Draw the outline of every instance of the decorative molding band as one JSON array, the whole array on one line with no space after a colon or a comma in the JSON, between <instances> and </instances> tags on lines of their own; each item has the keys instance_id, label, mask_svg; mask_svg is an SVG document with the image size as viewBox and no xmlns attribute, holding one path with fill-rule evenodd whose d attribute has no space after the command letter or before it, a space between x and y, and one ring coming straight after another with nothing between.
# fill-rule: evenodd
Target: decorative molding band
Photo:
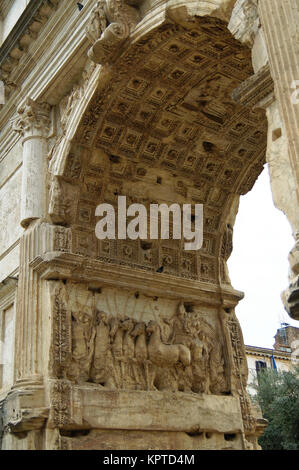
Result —
<instances>
[{"instance_id":1,"label":"decorative molding band","mask_svg":"<svg viewBox=\"0 0 299 470\"><path fill-rule=\"evenodd\" d=\"M14 250L15 247L19 245L20 241L19 237L9 248L0 254L0 261L6 257L10 252Z\"/></svg>"},{"instance_id":2,"label":"decorative molding band","mask_svg":"<svg viewBox=\"0 0 299 470\"><path fill-rule=\"evenodd\" d=\"M199 397L193 394L152 391L135 391L103 390L92 384L74 385L66 381L56 381L52 383L50 398L51 403L48 428L77 429L91 428L157 431L196 432L200 429L223 433L242 432L243 426L237 397L229 396L218 396L203 394ZM130 418L128 421L128 405L130 408ZM128 404L134 403L134 408Z\"/></svg>"},{"instance_id":3,"label":"decorative molding band","mask_svg":"<svg viewBox=\"0 0 299 470\"><path fill-rule=\"evenodd\" d=\"M0 78L4 81L6 88L6 93L8 93L16 86L11 79L10 81L10 73L14 70L28 45L37 38L38 34L36 27L32 31L30 28L32 24L40 24L40 30L48 20L51 15L53 8L56 9L60 0L38 0L31 0L0 48Z\"/></svg>"},{"instance_id":4,"label":"decorative molding band","mask_svg":"<svg viewBox=\"0 0 299 470\"><path fill-rule=\"evenodd\" d=\"M28 28L33 21L35 16L39 9L44 3L48 3L48 0L31 0L30 2L20 17L0 48L0 65L1 67L5 60L9 55L13 48L17 47L21 36L25 34ZM52 0L52 5L57 4L60 0Z\"/></svg>"},{"instance_id":5,"label":"decorative molding band","mask_svg":"<svg viewBox=\"0 0 299 470\"><path fill-rule=\"evenodd\" d=\"M17 285L17 279L12 277L13 276L10 276L0 283L0 310L2 310L6 308L11 304L14 302Z\"/></svg>"},{"instance_id":6,"label":"decorative molding band","mask_svg":"<svg viewBox=\"0 0 299 470\"><path fill-rule=\"evenodd\" d=\"M89 43L85 31L88 18L93 4L93 0L88 0L80 14L75 4L61 0L58 7L39 32L38 37L24 48L22 55L10 73L10 82L16 85L11 91L4 106L0 107L0 128L2 128L0 139L4 138L2 134L11 124L10 120L14 117L16 108L24 103L24 97L29 96L33 99L40 102L47 102L53 105L59 102L69 91L69 83L67 79L64 88L62 85L61 76L66 74L70 80L77 80L80 73L83 69L83 65L87 60L87 54ZM55 38L61 37L63 45L58 50ZM14 133L9 132L9 136L14 135L15 139L20 138ZM3 150L0 154L7 148L3 142ZM43 44L47 44L47 49L43 48Z\"/></svg>"},{"instance_id":7,"label":"decorative molding band","mask_svg":"<svg viewBox=\"0 0 299 470\"><path fill-rule=\"evenodd\" d=\"M254 107L258 105L264 98L274 92L274 83L270 73L269 64L260 69L257 73L250 77L246 80L239 86L235 89L232 95L234 101L237 103L247 107Z\"/></svg>"},{"instance_id":8,"label":"decorative molding band","mask_svg":"<svg viewBox=\"0 0 299 470\"><path fill-rule=\"evenodd\" d=\"M196 280L186 280L170 275L162 273L158 274L144 271L141 269L134 269L85 257L77 254L53 252L48 252L31 260L30 267L41 275L41 279L50 280L65 279L88 283L92 287L111 286L143 292L149 295L160 296L176 299L187 297L192 301L214 306L221 307L234 308L244 295L243 293L228 286L223 286L211 285L207 283Z\"/></svg>"},{"instance_id":9,"label":"decorative molding band","mask_svg":"<svg viewBox=\"0 0 299 470\"><path fill-rule=\"evenodd\" d=\"M289 361L291 360L291 353L284 352L272 350L266 350L262 349L258 351L254 349L250 349L253 347L245 346L246 351L246 355L258 356L270 358L272 357L272 355L277 359Z\"/></svg>"}]
</instances>

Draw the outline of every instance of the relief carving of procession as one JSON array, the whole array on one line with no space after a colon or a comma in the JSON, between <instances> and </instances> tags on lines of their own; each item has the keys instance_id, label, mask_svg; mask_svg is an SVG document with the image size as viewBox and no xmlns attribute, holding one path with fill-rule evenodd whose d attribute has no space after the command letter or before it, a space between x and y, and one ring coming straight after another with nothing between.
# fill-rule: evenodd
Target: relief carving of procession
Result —
<instances>
[{"instance_id":1,"label":"relief carving of procession","mask_svg":"<svg viewBox=\"0 0 299 470\"><path fill-rule=\"evenodd\" d=\"M146 321L139 321L134 318L119 314L113 315L97 309L92 314L82 311L70 311L71 327L70 358L67 362L65 373L67 379L78 384L91 382L110 390L144 390L177 391L212 394L225 394L228 390L223 349L218 331L197 312L188 312L183 302L178 305L176 313L172 317L159 314L157 319Z\"/></svg>"}]
</instances>

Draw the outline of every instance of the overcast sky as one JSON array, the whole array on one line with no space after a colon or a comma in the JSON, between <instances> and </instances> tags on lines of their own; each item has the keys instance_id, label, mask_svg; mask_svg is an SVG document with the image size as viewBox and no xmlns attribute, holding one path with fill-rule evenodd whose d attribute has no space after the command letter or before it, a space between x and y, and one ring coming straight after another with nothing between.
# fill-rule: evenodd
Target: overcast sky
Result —
<instances>
[{"instance_id":1,"label":"overcast sky","mask_svg":"<svg viewBox=\"0 0 299 470\"><path fill-rule=\"evenodd\" d=\"M243 332L245 344L250 345L272 348L274 343L274 336L282 321L287 322L294 326L299 327L299 321L292 320L285 311L279 294L288 286L288 255L294 244L290 226L286 216L274 206L272 199L268 169L267 165L252 189L247 195L241 197L240 205L234 229L233 252L228 262L230 276L233 287L245 293L245 298L241 300L236 310Z\"/></svg>"}]
</instances>

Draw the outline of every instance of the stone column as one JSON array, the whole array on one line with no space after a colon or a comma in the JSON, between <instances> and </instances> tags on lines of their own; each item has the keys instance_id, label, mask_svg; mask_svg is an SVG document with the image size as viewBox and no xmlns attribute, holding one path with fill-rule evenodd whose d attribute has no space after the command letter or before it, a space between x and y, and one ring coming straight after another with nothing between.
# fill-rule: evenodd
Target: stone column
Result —
<instances>
[{"instance_id":1,"label":"stone column","mask_svg":"<svg viewBox=\"0 0 299 470\"><path fill-rule=\"evenodd\" d=\"M290 254L290 287L282 295L285 308L292 318L299 319L299 215L298 211L299 199L299 50L299 0L238 0L235 5L228 28L237 39L251 47L252 51L252 59L255 75L248 80L235 90L234 97L236 101L246 106L259 107L266 109L268 123L267 160L269 167L272 193L275 206L286 214L291 226L296 243Z\"/></svg>"},{"instance_id":2,"label":"stone column","mask_svg":"<svg viewBox=\"0 0 299 470\"><path fill-rule=\"evenodd\" d=\"M290 162L296 183L297 189L297 203L299 206L299 89L299 0L259 0L258 6L258 10L263 30L267 48L271 73L274 83L276 100L277 98L280 113L285 129L288 142L290 158Z\"/></svg>"},{"instance_id":3,"label":"stone column","mask_svg":"<svg viewBox=\"0 0 299 470\"><path fill-rule=\"evenodd\" d=\"M17 110L17 117L13 123L14 130L22 135L23 151L22 183L21 194L21 225L26 229L20 240L20 259L16 319L16 372L17 384L23 383L30 384L40 383L42 379L42 341L41 337L42 331L41 322L42 304L40 298L41 282L38 275L32 268L31 263L39 255L41 247L41 231L42 221L45 217L47 212L46 205L47 188L46 184L47 168L47 138L49 133L50 123L49 113L50 107L47 103L41 104L37 103L28 97L25 104Z\"/></svg>"},{"instance_id":4,"label":"stone column","mask_svg":"<svg viewBox=\"0 0 299 470\"><path fill-rule=\"evenodd\" d=\"M46 173L47 137L49 132L50 122L49 116L50 106L45 103L41 104L37 103L28 97L24 106L18 109L18 116L14 122L14 130L20 133L23 139L23 157L22 180L21 203L21 218L20 223L25 229L33 220L45 217L46 211Z\"/></svg>"},{"instance_id":5,"label":"stone column","mask_svg":"<svg viewBox=\"0 0 299 470\"><path fill-rule=\"evenodd\" d=\"M287 215L291 223L296 243L290 254L290 287L283 295L283 299L287 312L295 319L299 319L299 252L298 248L299 232L298 210L299 202L299 0L260 0L258 4L258 10L263 30L267 48L271 73L274 83L276 100L278 105L275 109L275 102L267 112L270 128L272 123L276 124L272 130L272 143L268 142L268 160L271 155L270 167L273 193L277 193L284 204L277 204ZM279 191L275 191L274 169L278 161L280 162L277 174L277 181L284 178L289 183L279 187ZM281 126L279 122L278 114L281 119ZM279 157L277 152L280 148Z\"/></svg>"}]
</instances>

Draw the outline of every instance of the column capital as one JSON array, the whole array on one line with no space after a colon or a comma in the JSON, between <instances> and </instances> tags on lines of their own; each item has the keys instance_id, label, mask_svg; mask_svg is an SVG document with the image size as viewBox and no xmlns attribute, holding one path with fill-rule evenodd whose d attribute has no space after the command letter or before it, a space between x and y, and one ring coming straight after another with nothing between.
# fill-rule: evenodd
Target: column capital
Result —
<instances>
[{"instance_id":1,"label":"column capital","mask_svg":"<svg viewBox=\"0 0 299 470\"><path fill-rule=\"evenodd\" d=\"M48 136L50 128L50 105L46 103L38 103L30 98L28 97L23 105L20 106L17 111L17 116L12 121L13 130L18 133L22 136L24 140L37 137L42 137L46 138Z\"/></svg>"}]
</instances>

